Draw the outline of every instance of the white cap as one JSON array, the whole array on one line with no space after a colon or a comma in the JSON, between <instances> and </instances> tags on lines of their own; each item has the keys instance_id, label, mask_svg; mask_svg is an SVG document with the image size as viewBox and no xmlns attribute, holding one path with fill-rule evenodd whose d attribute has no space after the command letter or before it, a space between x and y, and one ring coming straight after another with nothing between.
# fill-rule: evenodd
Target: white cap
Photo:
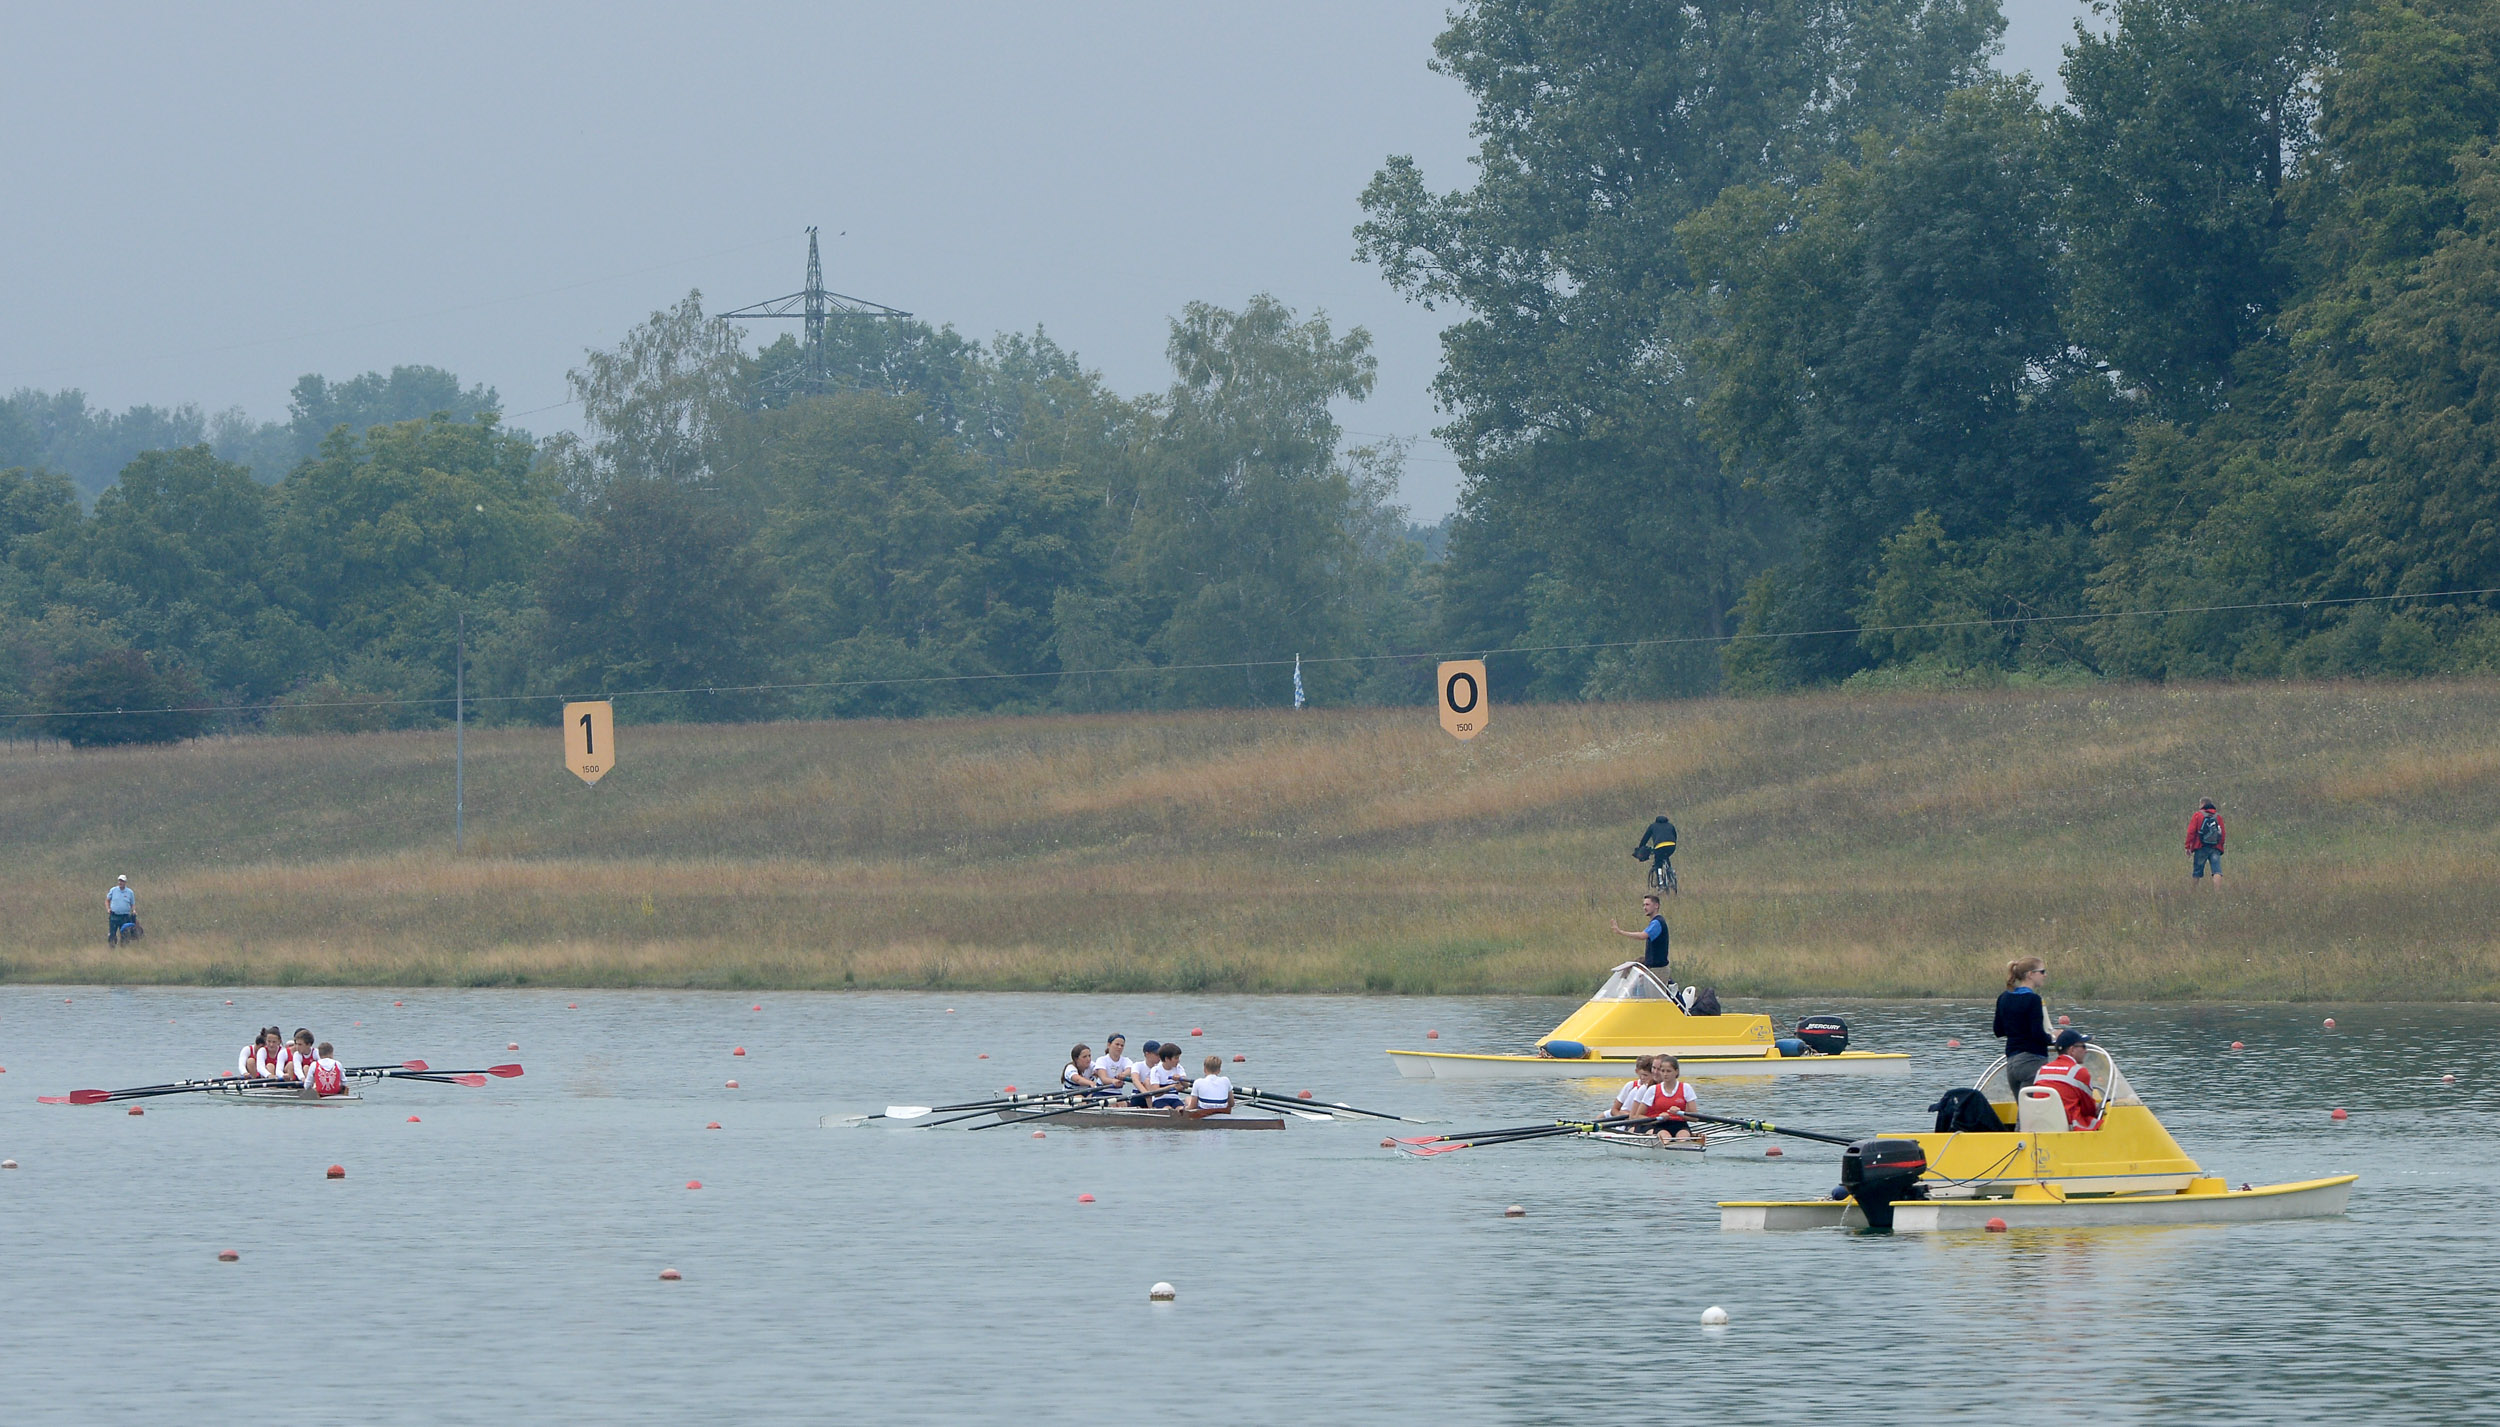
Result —
<instances>
[{"instance_id":1,"label":"white cap","mask_svg":"<svg viewBox=\"0 0 2500 1427\"><path fill-rule=\"evenodd\" d=\"M122 874L117 877L116 881L125 882L129 880L126 874Z\"/></svg>"}]
</instances>

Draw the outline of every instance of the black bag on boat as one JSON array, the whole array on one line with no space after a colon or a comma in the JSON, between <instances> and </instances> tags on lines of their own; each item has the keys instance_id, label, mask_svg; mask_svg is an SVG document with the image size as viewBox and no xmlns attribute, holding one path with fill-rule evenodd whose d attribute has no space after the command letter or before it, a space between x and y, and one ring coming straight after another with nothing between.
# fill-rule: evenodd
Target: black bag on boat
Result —
<instances>
[{"instance_id":1,"label":"black bag on boat","mask_svg":"<svg viewBox=\"0 0 2500 1427\"><path fill-rule=\"evenodd\" d=\"M1693 990L1687 1012L1691 1017L1718 1016L1723 1012L1714 988L1701 987Z\"/></svg>"},{"instance_id":2,"label":"black bag on boat","mask_svg":"<svg viewBox=\"0 0 2500 1427\"><path fill-rule=\"evenodd\" d=\"M1935 1132L1942 1134L1962 1132L1981 1133L2012 1132L2015 1127L2002 1121L1984 1094L1975 1088L1958 1088L1949 1090L1929 1108L1936 1114Z\"/></svg>"}]
</instances>

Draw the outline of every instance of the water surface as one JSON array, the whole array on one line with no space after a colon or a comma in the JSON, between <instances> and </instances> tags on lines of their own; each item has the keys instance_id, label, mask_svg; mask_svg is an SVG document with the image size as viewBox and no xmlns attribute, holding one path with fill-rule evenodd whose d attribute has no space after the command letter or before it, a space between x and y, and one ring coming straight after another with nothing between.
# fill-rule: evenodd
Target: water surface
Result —
<instances>
[{"instance_id":1,"label":"water surface","mask_svg":"<svg viewBox=\"0 0 2500 1427\"><path fill-rule=\"evenodd\" d=\"M1818 1195L1834 1181L1836 1150L1801 1143L1660 1163L1574 1143L1522 1144L1411 1162L1381 1149L1376 1125L1295 1123L1278 1135L818 1128L819 1116L1047 1083L1072 1042L1116 1030L1249 1058L1238 1079L1476 1127L1594 1109L1608 1086L1450 1084L1399 1080L1383 1047L1519 1048L1570 1008L1543 1000L11 988L0 990L0 1153L23 1167L0 1175L0 1422L93 1424L278 1419L311 1423L946 1422L1887 1422L2084 1415L2098 1423L2470 1416L2485 1411L2489 1306L2499 1285L2500 1053L2492 1008L2074 1007L2193 1155L2236 1183L2362 1172L2348 1218L2225 1228L2028 1230L2000 1236L1720 1235L1714 1200ZM1772 1004L1780 1017L1840 1009L1866 1046L1915 1052L1907 1077L1703 1082L1704 1107L1851 1133L1917 1127L1938 1090L1973 1079L1990 1054L1985 1003ZM311 1025L354 1064L421 1056L441 1068L521 1060L529 1074L482 1090L390 1083L356 1106L319 1110L148 1100L146 1110L38 1106L35 1095L213 1073L260 1024ZM1155 1280L1177 1285L1176 1305L1146 1301Z\"/></svg>"}]
</instances>

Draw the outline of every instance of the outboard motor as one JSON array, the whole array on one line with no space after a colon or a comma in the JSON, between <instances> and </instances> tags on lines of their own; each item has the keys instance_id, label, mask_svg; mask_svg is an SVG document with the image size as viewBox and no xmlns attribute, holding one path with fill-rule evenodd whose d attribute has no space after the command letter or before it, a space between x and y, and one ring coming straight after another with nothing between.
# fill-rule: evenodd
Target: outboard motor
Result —
<instances>
[{"instance_id":1,"label":"outboard motor","mask_svg":"<svg viewBox=\"0 0 2500 1427\"><path fill-rule=\"evenodd\" d=\"M1925 1198L1924 1186L1918 1182L1927 1165L1925 1150L1918 1140L1881 1138L1855 1142L1842 1151L1841 1185L1833 1197L1853 1197L1871 1229L1890 1233L1894 1222L1894 1205L1899 1200Z\"/></svg>"},{"instance_id":2,"label":"outboard motor","mask_svg":"<svg viewBox=\"0 0 2500 1427\"><path fill-rule=\"evenodd\" d=\"M1795 1038L1803 1042L1807 1049L1815 1053L1836 1055L1846 1050L1849 1042L1848 1028L1845 1021L1837 1017L1815 1016L1800 1021L1795 1032Z\"/></svg>"}]
</instances>

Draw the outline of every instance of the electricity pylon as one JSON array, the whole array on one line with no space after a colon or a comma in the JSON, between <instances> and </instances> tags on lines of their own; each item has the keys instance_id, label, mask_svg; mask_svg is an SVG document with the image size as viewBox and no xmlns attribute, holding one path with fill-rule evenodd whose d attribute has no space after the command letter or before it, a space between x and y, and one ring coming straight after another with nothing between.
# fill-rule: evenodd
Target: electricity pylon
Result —
<instances>
[{"instance_id":1,"label":"electricity pylon","mask_svg":"<svg viewBox=\"0 0 2500 1427\"><path fill-rule=\"evenodd\" d=\"M837 313L859 315L879 319L909 319L911 312L829 291L823 285L816 227L809 226L806 286L799 292L721 314L723 319L752 320L799 318L804 323L801 366L779 378L777 384L795 386L811 395L828 390L832 383L824 332L829 317Z\"/></svg>"}]
</instances>

